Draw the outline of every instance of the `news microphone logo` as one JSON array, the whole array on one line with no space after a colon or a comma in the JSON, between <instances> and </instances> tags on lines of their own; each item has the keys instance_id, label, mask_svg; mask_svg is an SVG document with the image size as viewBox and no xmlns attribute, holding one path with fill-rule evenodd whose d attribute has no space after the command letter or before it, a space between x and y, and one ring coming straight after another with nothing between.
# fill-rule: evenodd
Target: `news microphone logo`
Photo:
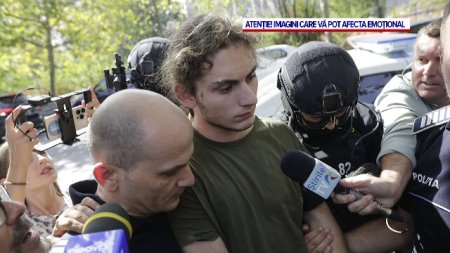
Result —
<instances>
[{"instance_id":1,"label":"news microphone logo","mask_svg":"<svg viewBox=\"0 0 450 253\"><path fill-rule=\"evenodd\" d=\"M69 239L64 253L129 253L127 245L125 231L120 229L109 231L78 235L73 237Z\"/></svg>"},{"instance_id":2,"label":"news microphone logo","mask_svg":"<svg viewBox=\"0 0 450 253\"><path fill-rule=\"evenodd\" d=\"M334 189L337 185L340 179L340 174L331 167L317 159L312 158L311 156L300 151L288 151L281 160L280 166L283 172L292 179L300 183L304 181L304 187L310 191L315 193L324 199L328 199ZM380 203L377 208L378 212L386 217L402 222L404 221L400 214L388 208L384 208ZM351 174L355 175L363 173L369 173L375 175L380 173L379 168L375 165L369 163L368 162ZM365 194L353 189L344 189L347 193L351 193L358 199L362 198Z\"/></svg>"},{"instance_id":3,"label":"news microphone logo","mask_svg":"<svg viewBox=\"0 0 450 253\"><path fill-rule=\"evenodd\" d=\"M305 188L317 194L323 198L326 199L329 197L341 178L340 174L329 166L316 159L315 158L316 163L313 170L307 179L304 184Z\"/></svg>"},{"instance_id":4,"label":"news microphone logo","mask_svg":"<svg viewBox=\"0 0 450 253\"><path fill-rule=\"evenodd\" d=\"M69 238L66 246L63 253L129 253L127 241L132 237L132 228L129 217L125 210L120 205L113 203L106 203L98 208L96 212L86 221L83 228L82 235L73 236Z\"/></svg>"}]
</instances>

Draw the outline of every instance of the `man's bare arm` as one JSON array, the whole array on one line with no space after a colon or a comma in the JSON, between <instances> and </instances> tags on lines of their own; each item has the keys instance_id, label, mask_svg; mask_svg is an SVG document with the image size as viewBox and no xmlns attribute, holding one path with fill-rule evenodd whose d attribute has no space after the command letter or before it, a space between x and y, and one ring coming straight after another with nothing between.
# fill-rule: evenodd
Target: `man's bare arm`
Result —
<instances>
[{"instance_id":1,"label":"man's bare arm","mask_svg":"<svg viewBox=\"0 0 450 253\"><path fill-rule=\"evenodd\" d=\"M212 241L198 241L187 245L182 248L184 249L182 249L184 253L228 253L228 251L221 237L218 237L216 240Z\"/></svg>"},{"instance_id":2,"label":"man's bare arm","mask_svg":"<svg viewBox=\"0 0 450 253\"><path fill-rule=\"evenodd\" d=\"M313 209L304 213L304 221L310 226L311 230L320 228L329 229L333 237L333 240L331 244L332 250L334 252L349 252L344 236L339 226L335 220L326 202L323 202Z\"/></svg>"}]
</instances>

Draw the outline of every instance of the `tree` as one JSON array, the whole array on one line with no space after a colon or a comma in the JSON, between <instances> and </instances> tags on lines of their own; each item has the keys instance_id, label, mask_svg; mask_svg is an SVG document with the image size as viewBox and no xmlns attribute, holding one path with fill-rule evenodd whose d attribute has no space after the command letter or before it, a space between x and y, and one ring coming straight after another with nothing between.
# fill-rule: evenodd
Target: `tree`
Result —
<instances>
[{"instance_id":1,"label":"tree","mask_svg":"<svg viewBox=\"0 0 450 253\"><path fill-rule=\"evenodd\" d=\"M9 49L13 50L19 48L28 49L36 53L33 57L40 60L41 64L37 62L30 67L33 71L32 77L40 76L40 69L48 69L50 84L50 89L53 95L55 92L55 49L59 47L63 46L67 43L62 37L58 38L58 29L64 21L66 15L64 6L73 4L71 0L51 1L52 0L30 1L15 1L7 0L1 4L0 11L0 17L4 25L0 31L0 35L2 38L2 46L5 45ZM33 59L26 58L22 61L29 61L33 62ZM41 55L43 51L47 55ZM47 62L47 64L42 64L42 62ZM11 71L13 68L7 70Z\"/></svg>"},{"instance_id":2,"label":"tree","mask_svg":"<svg viewBox=\"0 0 450 253\"><path fill-rule=\"evenodd\" d=\"M183 17L181 13L182 7L178 1L164 0L135 1L131 0L112 1L102 0L5 0L0 3L0 19L4 25L0 26L0 77L2 81L0 89L14 91L21 87L38 86L49 88L53 95L74 91L95 83L103 78L103 69L112 67L114 63L114 52L119 52L125 62L129 52L136 42L150 36L165 36L169 34L168 27L172 25L176 26Z\"/></svg>"}]
</instances>

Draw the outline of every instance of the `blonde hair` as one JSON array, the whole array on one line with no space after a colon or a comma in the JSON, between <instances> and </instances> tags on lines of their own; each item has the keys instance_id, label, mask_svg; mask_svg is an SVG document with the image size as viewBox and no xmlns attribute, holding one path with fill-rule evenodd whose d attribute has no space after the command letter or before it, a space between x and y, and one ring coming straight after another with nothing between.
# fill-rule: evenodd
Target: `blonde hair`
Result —
<instances>
[{"instance_id":1,"label":"blonde hair","mask_svg":"<svg viewBox=\"0 0 450 253\"><path fill-rule=\"evenodd\" d=\"M6 178L10 164L10 157L9 146L7 142L4 142L0 147L0 179L2 179ZM58 196L63 196L63 194L57 182L54 182L53 185L56 192ZM48 153L44 152L45 156L46 155Z\"/></svg>"}]
</instances>

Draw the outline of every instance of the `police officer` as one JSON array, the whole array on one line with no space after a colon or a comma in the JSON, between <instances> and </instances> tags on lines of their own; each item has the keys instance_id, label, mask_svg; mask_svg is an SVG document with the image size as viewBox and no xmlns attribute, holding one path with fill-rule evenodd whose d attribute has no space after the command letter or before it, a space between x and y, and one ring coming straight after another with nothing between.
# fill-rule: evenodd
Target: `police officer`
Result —
<instances>
[{"instance_id":1,"label":"police officer","mask_svg":"<svg viewBox=\"0 0 450 253\"><path fill-rule=\"evenodd\" d=\"M415 252L450 252L450 245L447 241L450 237L450 105L431 112L423 116L416 119L413 130L417 138L416 155L417 163L412 175L409 183L401 200L401 205L412 214L417 235L414 242ZM447 41L450 27L450 2L445 8L442 20L441 29L441 59L443 74L448 95L450 90L450 41Z\"/></svg>"},{"instance_id":2,"label":"police officer","mask_svg":"<svg viewBox=\"0 0 450 253\"><path fill-rule=\"evenodd\" d=\"M365 163L375 163L380 147L383 129L378 113L373 110L373 106L358 101L359 72L351 56L343 49L333 44L315 41L302 45L283 65L278 75L277 85L280 89L284 108L284 117L288 124L309 151L311 155L336 169L344 177ZM361 216L349 213L344 206L334 205L335 216L344 232L351 230L363 222Z\"/></svg>"},{"instance_id":3,"label":"police officer","mask_svg":"<svg viewBox=\"0 0 450 253\"><path fill-rule=\"evenodd\" d=\"M130 83L136 88L149 90L160 94L170 99L171 101L176 102L176 100L170 91L170 87L160 84L160 78L159 71L166 56L166 50L169 44L169 40L161 37L149 37L151 38L144 39L138 42L131 51L128 57L128 67L130 70Z\"/></svg>"}]
</instances>

